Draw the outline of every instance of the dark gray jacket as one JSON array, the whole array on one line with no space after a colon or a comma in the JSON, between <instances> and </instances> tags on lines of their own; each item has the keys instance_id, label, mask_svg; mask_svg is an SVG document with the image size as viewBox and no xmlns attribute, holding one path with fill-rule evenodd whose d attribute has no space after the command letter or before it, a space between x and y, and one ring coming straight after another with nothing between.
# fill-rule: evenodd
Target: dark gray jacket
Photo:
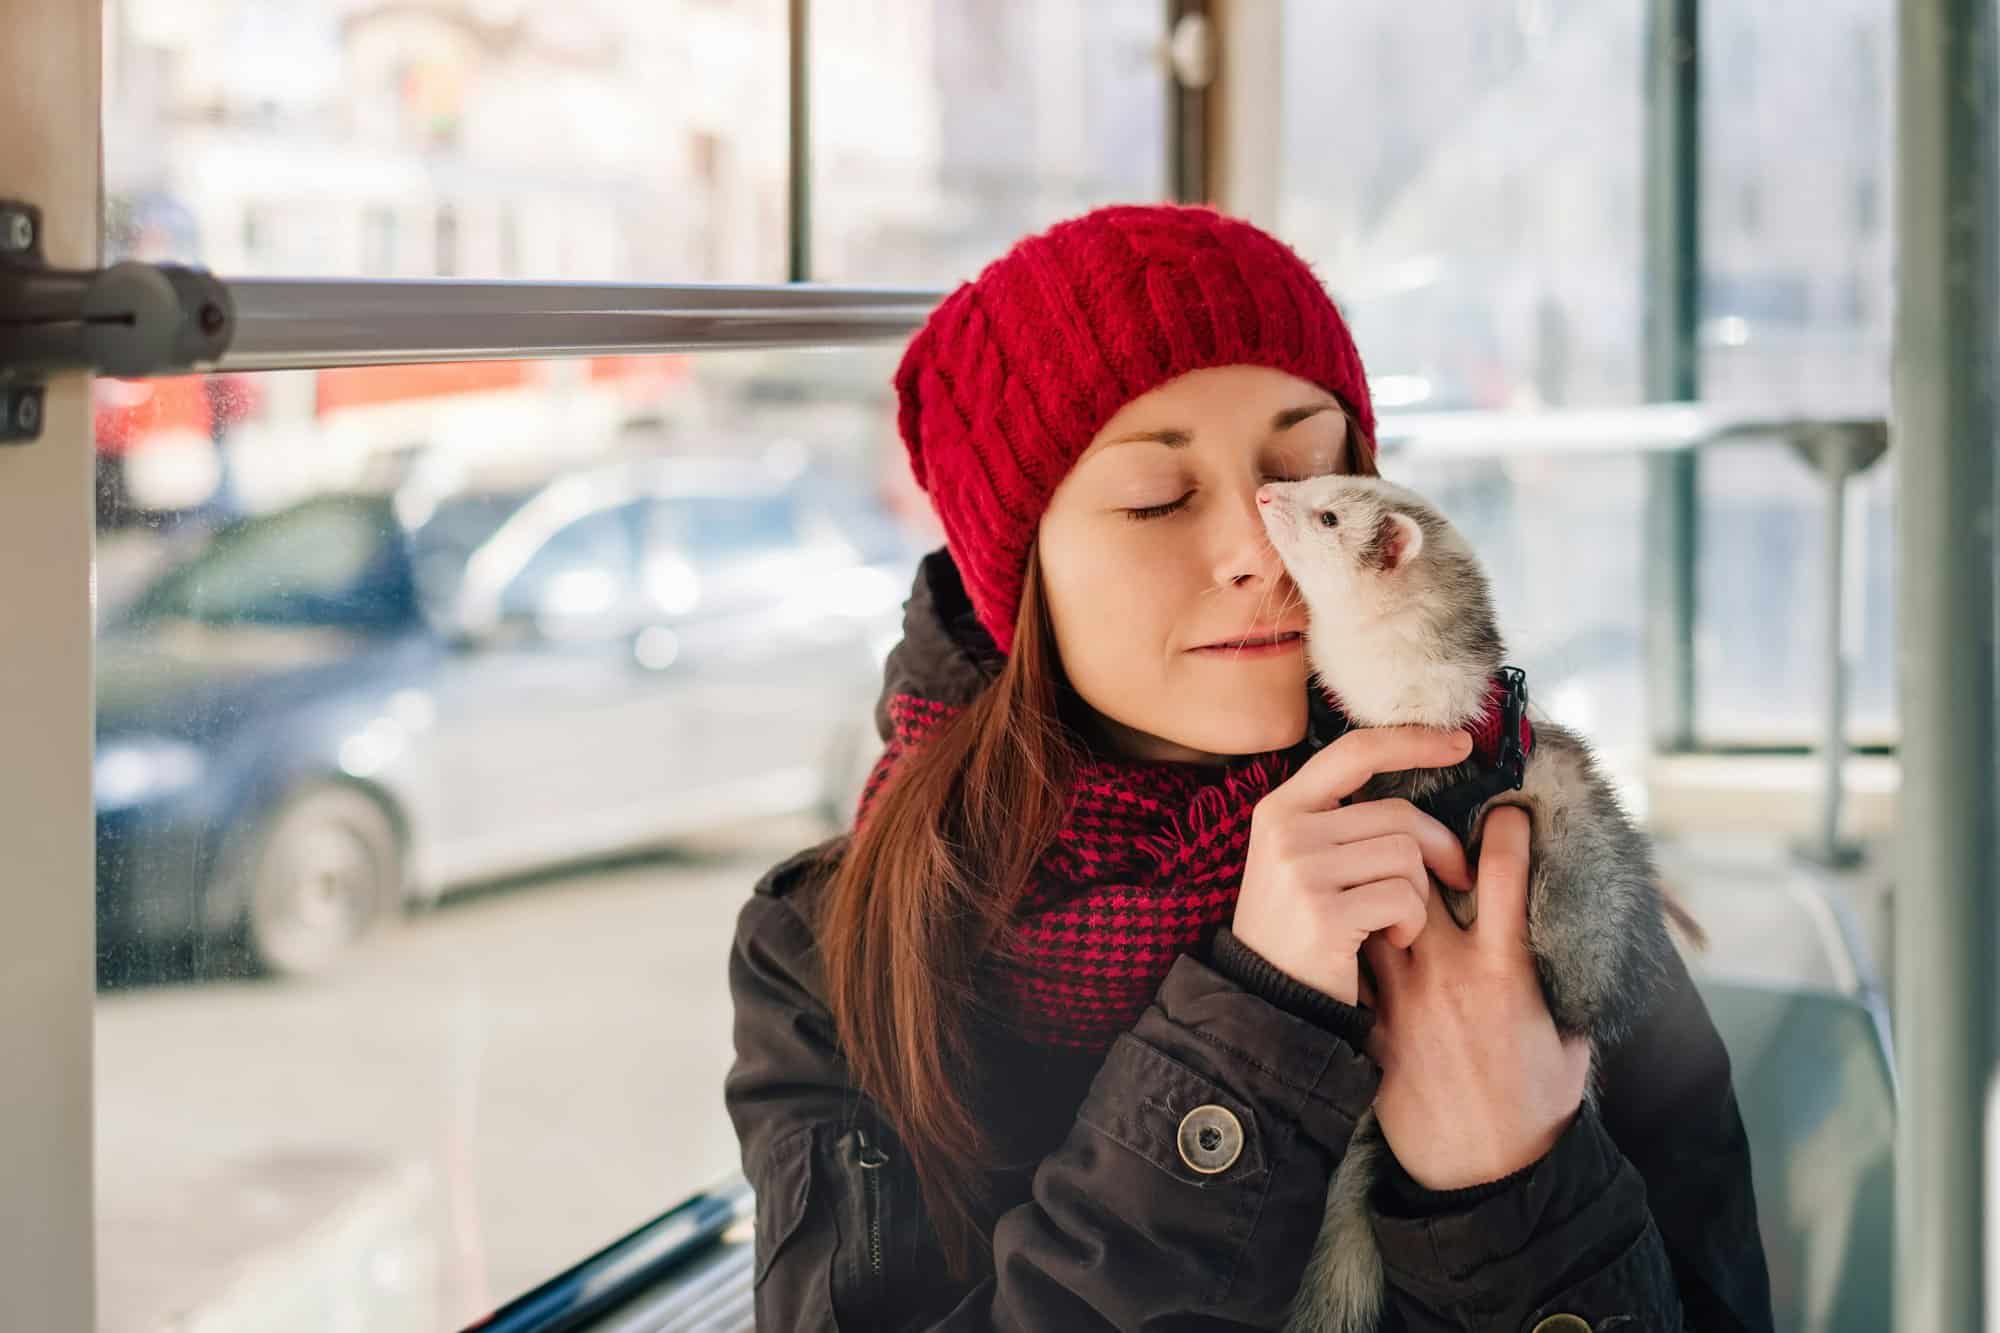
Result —
<instances>
[{"instance_id":1,"label":"dark gray jacket","mask_svg":"<svg viewBox=\"0 0 2000 1333\"><path fill-rule=\"evenodd\" d=\"M1347 1039L1268 1000L1193 956L1178 960L1150 1009L1101 1061L984 1033L977 1101L1008 1164L991 1177L992 1268L973 1284L951 1283L924 1217L917 1181L892 1132L851 1086L833 1035L805 913L837 842L777 866L743 909L730 966L737 1057L725 1093L757 1199L756 1302L760 1329L1267 1329L1280 1325L1321 1223L1327 1186L1380 1074ZM1548 1314L1575 1313L1591 1330L1769 1330L1773 1324L1744 1138L1724 1049L1685 971L1678 971L1655 1015L1604 1063L1599 1110L1585 1110L1547 1158L1483 1197L1428 1196L1409 1187L1378 1189L1375 1225L1389 1280L1388 1329L1530 1331ZM1235 1165L1214 1177L1190 1171L1174 1144L1180 1116L1208 1103L1232 1109L1246 1130Z\"/></svg>"}]
</instances>

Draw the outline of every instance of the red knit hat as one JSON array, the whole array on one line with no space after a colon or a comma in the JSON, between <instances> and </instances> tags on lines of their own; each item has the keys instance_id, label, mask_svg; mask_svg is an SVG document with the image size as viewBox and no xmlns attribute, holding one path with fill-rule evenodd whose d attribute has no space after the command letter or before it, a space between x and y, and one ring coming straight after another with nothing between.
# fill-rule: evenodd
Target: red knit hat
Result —
<instances>
[{"instance_id":1,"label":"red knit hat","mask_svg":"<svg viewBox=\"0 0 2000 1333\"><path fill-rule=\"evenodd\" d=\"M943 301L910 343L895 377L901 431L916 482L928 493L978 618L1003 653L1011 646L1028 549L1049 499L1068 470L1107 421L1127 402L1189 371L1238 364L1273 367L1325 388L1354 414L1371 449L1374 423L1364 371L1347 327L1319 280L1297 253L1258 228L1205 207L1159 205L1103 207L1023 240Z\"/></svg>"}]
</instances>

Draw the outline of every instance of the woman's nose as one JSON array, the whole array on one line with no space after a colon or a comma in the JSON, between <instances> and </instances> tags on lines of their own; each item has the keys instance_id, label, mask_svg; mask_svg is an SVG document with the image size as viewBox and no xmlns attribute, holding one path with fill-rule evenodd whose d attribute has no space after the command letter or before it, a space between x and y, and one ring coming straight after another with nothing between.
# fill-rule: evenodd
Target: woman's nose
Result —
<instances>
[{"instance_id":1,"label":"woman's nose","mask_svg":"<svg viewBox=\"0 0 2000 1333\"><path fill-rule=\"evenodd\" d=\"M1281 563L1264 527L1262 512L1275 498L1268 485L1260 485L1254 493L1254 502L1239 509L1231 506L1229 522L1231 530L1223 546L1224 558L1223 581L1239 585L1253 578L1273 578L1282 570Z\"/></svg>"}]
</instances>

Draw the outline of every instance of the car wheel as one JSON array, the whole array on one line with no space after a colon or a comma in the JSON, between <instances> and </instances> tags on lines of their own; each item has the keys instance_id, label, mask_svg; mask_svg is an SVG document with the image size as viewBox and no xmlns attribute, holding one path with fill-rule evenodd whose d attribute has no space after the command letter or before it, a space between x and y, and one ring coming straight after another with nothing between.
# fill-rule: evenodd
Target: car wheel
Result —
<instances>
[{"instance_id":1,"label":"car wheel","mask_svg":"<svg viewBox=\"0 0 2000 1333\"><path fill-rule=\"evenodd\" d=\"M378 802L352 788L329 785L310 788L288 801L266 827L251 861L247 928L252 955L262 971L279 976L314 976L329 971L357 940L401 903L403 878L400 840L391 818Z\"/></svg>"}]
</instances>

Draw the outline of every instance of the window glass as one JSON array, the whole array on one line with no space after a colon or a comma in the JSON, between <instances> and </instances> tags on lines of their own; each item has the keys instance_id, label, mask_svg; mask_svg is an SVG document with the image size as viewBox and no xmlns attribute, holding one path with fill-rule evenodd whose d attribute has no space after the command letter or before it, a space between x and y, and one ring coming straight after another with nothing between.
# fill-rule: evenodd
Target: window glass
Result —
<instances>
[{"instance_id":1,"label":"window glass","mask_svg":"<svg viewBox=\"0 0 2000 1333\"><path fill-rule=\"evenodd\" d=\"M1772 410L1880 415L1888 406L1891 328L1893 7L1887 0L1832 0L1828 4L1739 3L1703 5L1700 38L1709 60L1701 84L1701 198L1700 382L1703 398Z\"/></svg>"},{"instance_id":2,"label":"window glass","mask_svg":"<svg viewBox=\"0 0 2000 1333\"><path fill-rule=\"evenodd\" d=\"M691 553L704 563L725 561L799 546L805 537L798 528L797 495L789 491L778 495L697 496L677 501L664 501L661 507L670 516L664 520L682 533Z\"/></svg>"},{"instance_id":3,"label":"window glass","mask_svg":"<svg viewBox=\"0 0 2000 1333\"><path fill-rule=\"evenodd\" d=\"M1698 722L1703 739L1713 743L1758 746L1816 745L1822 736L1826 674L1826 482L1814 467L1785 445L1762 443L1712 451L1702 460L1697 608ZM1845 566L1839 582L1850 740L1862 746L1886 746L1896 739L1893 469L1885 459L1849 484L1845 507Z\"/></svg>"},{"instance_id":4,"label":"window glass","mask_svg":"<svg viewBox=\"0 0 2000 1333\"><path fill-rule=\"evenodd\" d=\"M149 620L183 620L221 626L237 624L347 625L391 620L408 601L409 580L400 577L395 554L383 531L384 512L380 503L343 497L317 500L274 515L247 520L220 533L201 554L158 583L134 611Z\"/></svg>"},{"instance_id":5,"label":"window glass","mask_svg":"<svg viewBox=\"0 0 2000 1333\"><path fill-rule=\"evenodd\" d=\"M1823 5L1737 3L1703 6L1701 37L1709 62L1701 84L1702 172L1699 382L1703 399L1769 417L1879 417L1888 412L1892 307L1892 76L1895 10L1886 0L1839 0ZM1704 737L1725 743L1797 746L1821 735L1826 661L1825 482L1816 469L1781 444L1717 451L1702 463L1699 551L1698 721ZM1895 739L1893 470L1885 460L1851 487L1841 588L1852 738L1878 746Z\"/></svg>"},{"instance_id":6,"label":"window glass","mask_svg":"<svg viewBox=\"0 0 2000 1333\"><path fill-rule=\"evenodd\" d=\"M104 85L107 254L195 263L229 274L774 282L786 276L786 0L687 0L633 5L599 0L515 0L363 5L340 0L106 0ZM872 32L828 28L823 39L831 51L873 40Z\"/></svg>"},{"instance_id":7,"label":"window glass","mask_svg":"<svg viewBox=\"0 0 2000 1333\"><path fill-rule=\"evenodd\" d=\"M530 618L550 612L579 616L628 609L636 586L638 551L635 539L639 518L638 505L628 504L602 510L574 520L547 538L515 576L506 583L499 602L502 618Z\"/></svg>"},{"instance_id":8,"label":"window glass","mask_svg":"<svg viewBox=\"0 0 2000 1333\"><path fill-rule=\"evenodd\" d=\"M461 1327L735 1169L739 1153L717 1092L731 1055L725 963L736 911L761 871L844 821L874 750L874 695L929 528L913 521L882 349L851 353L724 353L655 365L574 363L256 375L235 384L236 410L192 432L140 402L97 456L106 498L98 535L97 838L100 992L96 1028L100 1328L126 1333L176 1326L265 1328L304 1322L332 1301L365 1333ZM478 626L454 619L496 573L522 619ZM675 541L638 548L658 509L682 519ZM642 611L605 618L605 597L636 586ZM759 601L711 595L755 575Z\"/></svg>"},{"instance_id":9,"label":"window glass","mask_svg":"<svg viewBox=\"0 0 2000 1333\"><path fill-rule=\"evenodd\" d=\"M814 0L811 23L814 276L823 280L946 286L962 281L1020 237L1098 203L1156 201L1167 194L1168 79L1161 57L1168 8L1157 0L1025 0L1000 5L982 0Z\"/></svg>"},{"instance_id":10,"label":"window glass","mask_svg":"<svg viewBox=\"0 0 2000 1333\"><path fill-rule=\"evenodd\" d=\"M1363 0L1335 5L1289 0L1282 7L1279 230L1314 263L1351 320L1382 408L1440 409L1607 405L1634 402L1642 396L1641 14L1640 0L1537 0L1468 6L1447 0Z\"/></svg>"}]
</instances>

